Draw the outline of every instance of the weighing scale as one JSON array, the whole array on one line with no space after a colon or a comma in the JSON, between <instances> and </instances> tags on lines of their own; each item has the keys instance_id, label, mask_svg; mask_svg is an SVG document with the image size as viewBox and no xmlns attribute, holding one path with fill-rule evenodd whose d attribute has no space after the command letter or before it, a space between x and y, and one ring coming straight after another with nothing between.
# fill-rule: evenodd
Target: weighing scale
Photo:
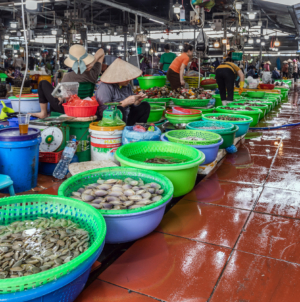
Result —
<instances>
[{"instance_id":1,"label":"weighing scale","mask_svg":"<svg viewBox=\"0 0 300 302\"><path fill-rule=\"evenodd\" d=\"M39 148L40 152L54 152L63 150L66 145L66 142L70 140L70 131L69 126L63 123L75 119L72 117L48 117L44 119L30 121L30 127L38 129L41 131L41 137L42 139Z\"/></svg>"},{"instance_id":2,"label":"weighing scale","mask_svg":"<svg viewBox=\"0 0 300 302\"><path fill-rule=\"evenodd\" d=\"M103 111L103 118L110 119L108 120L113 120L117 117L115 116L119 116L120 119L122 119L122 112L116 107L120 105L118 102L113 102L111 103L105 103L106 107L107 106L109 107Z\"/></svg>"}]
</instances>

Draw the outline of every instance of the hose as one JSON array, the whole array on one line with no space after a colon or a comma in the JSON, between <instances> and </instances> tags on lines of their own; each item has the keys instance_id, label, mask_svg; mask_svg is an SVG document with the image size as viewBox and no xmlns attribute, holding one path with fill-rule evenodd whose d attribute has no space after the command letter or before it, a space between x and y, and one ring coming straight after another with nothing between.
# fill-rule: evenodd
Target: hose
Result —
<instances>
[{"instance_id":1,"label":"hose","mask_svg":"<svg viewBox=\"0 0 300 302\"><path fill-rule=\"evenodd\" d=\"M27 75L28 65L28 50L27 37L25 25L24 7L24 5L23 0L21 0L22 14L23 31L25 44L25 52L26 56L25 63L26 67L25 68L25 73L24 73L22 82L20 90L19 99L19 115L20 113L21 97L24 84Z\"/></svg>"},{"instance_id":2,"label":"hose","mask_svg":"<svg viewBox=\"0 0 300 302\"><path fill-rule=\"evenodd\" d=\"M287 124L279 126L267 127L254 127L248 129L252 130L271 130L283 128L287 127L291 127L300 126L300 121L299 123L291 124Z\"/></svg>"}]
</instances>

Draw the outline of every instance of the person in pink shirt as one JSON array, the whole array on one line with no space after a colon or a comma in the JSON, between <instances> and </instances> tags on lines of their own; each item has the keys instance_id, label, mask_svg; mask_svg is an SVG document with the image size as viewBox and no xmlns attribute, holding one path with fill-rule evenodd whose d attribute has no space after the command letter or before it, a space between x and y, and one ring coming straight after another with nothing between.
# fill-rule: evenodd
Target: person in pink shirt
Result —
<instances>
[{"instance_id":1,"label":"person in pink shirt","mask_svg":"<svg viewBox=\"0 0 300 302\"><path fill-rule=\"evenodd\" d=\"M264 70L266 71L270 71L270 67L271 63L270 61L267 61L264 66Z\"/></svg>"}]
</instances>

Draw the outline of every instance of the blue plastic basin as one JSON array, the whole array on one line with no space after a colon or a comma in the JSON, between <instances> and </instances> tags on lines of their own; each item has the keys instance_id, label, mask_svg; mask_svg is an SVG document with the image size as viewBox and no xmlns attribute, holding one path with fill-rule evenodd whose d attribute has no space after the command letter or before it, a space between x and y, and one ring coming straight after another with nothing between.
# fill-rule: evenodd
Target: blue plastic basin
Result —
<instances>
[{"instance_id":1,"label":"blue plastic basin","mask_svg":"<svg viewBox=\"0 0 300 302\"><path fill-rule=\"evenodd\" d=\"M37 288L10 294L1 294L0 301L15 302L28 302L26 301L35 302L73 302L77 297L83 289L87 281L93 263L97 260L103 249L105 242L103 242L99 249L91 257L69 273L59 278L55 281L50 282Z\"/></svg>"},{"instance_id":2,"label":"blue plastic basin","mask_svg":"<svg viewBox=\"0 0 300 302\"><path fill-rule=\"evenodd\" d=\"M130 214L114 215L109 215L103 214L107 227L107 232L105 240L106 242L111 244L127 242L133 241L145 236L155 230L160 223L163 217L165 210L166 206L171 199L160 205L147 211Z\"/></svg>"},{"instance_id":3,"label":"blue plastic basin","mask_svg":"<svg viewBox=\"0 0 300 302\"><path fill-rule=\"evenodd\" d=\"M201 164L204 165L208 164L214 161L217 157L220 145L222 145L223 141L223 137L218 143L209 145L198 145L190 146L202 151L205 155L205 161ZM161 141L169 142L168 141L168 140L165 136L165 134L164 133L161 137Z\"/></svg>"}]
</instances>

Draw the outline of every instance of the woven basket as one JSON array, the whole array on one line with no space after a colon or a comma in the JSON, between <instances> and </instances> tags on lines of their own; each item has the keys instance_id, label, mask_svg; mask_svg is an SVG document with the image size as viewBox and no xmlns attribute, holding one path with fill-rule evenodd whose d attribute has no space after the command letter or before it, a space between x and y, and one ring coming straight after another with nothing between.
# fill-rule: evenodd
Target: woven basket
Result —
<instances>
[{"instance_id":1,"label":"woven basket","mask_svg":"<svg viewBox=\"0 0 300 302\"><path fill-rule=\"evenodd\" d=\"M175 130L167 132L165 134L169 141L186 145L209 145L217 143L221 140L221 136L218 134L212 132L197 130ZM186 137L195 137L204 139L205 140L197 141L193 140L189 140L183 139Z\"/></svg>"},{"instance_id":2,"label":"woven basket","mask_svg":"<svg viewBox=\"0 0 300 302\"><path fill-rule=\"evenodd\" d=\"M14 97L15 96L20 94L20 89L22 88L18 87L12 87ZM31 93L31 87L23 87L22 92L22 94L27 94Z\"/></svg>"},{"instance_id":3,"label":"woven basket","mask_svg":"<svg viewBox=\"0 0 300 302\"><path fill-rule=\"evenodd\" d=\"M198 88L199 86L199 78L197 75L196 77L190 76L184 76L184 81L188 84L190 88ZM200 83L202 79L202 78L201 76L200 79Z\"/></svg>"}]
</instances>

